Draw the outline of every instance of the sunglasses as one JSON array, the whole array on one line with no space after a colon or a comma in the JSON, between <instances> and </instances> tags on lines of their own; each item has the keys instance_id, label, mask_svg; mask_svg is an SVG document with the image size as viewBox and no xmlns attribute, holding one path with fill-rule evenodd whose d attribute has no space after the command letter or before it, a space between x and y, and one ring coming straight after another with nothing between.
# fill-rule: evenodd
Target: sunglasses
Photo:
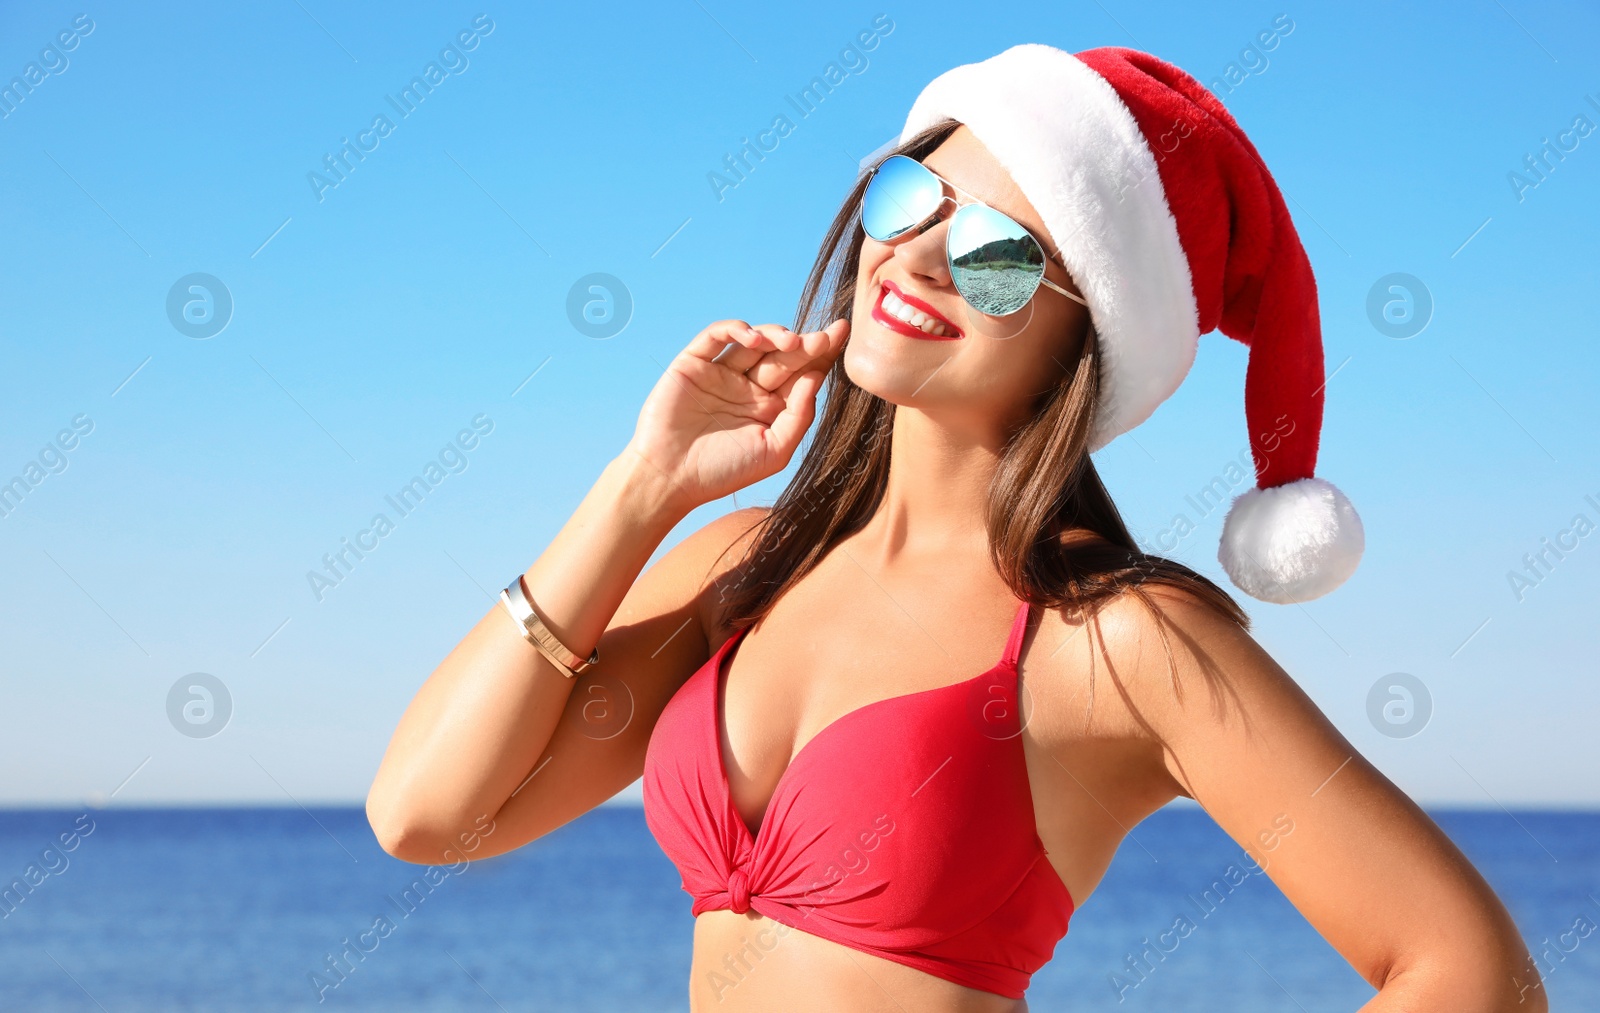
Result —
<instances>
[{"instance_id":1,"label":"sunglasses","mask_svg":"<svg viewBox=\"0 0 1600 1013\"><path fill-rule=\"evenodd\" d=\"M971 196L913 158L893 154L875 166L862 201L861 222L867 236L885 244L913 231L920 235L938 224L944 200L958 204L946 233L946 253L953 282L961 297L978 312L992 316L1006 316L1026 306L1041 284L1086 306L1084 299L1045 278L1046 261L1042 244L1024 227L1006 215ZM944 192L945 185L968 199L964 205Z\"/></svg>"}]
</instances>

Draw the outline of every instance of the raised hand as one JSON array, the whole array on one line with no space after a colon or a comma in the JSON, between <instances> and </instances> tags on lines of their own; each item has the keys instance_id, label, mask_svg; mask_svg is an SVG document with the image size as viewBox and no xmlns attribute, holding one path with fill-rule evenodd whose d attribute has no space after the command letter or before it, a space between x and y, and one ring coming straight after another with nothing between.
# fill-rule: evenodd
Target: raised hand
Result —
<instances>
[{"instance_id":1,"label":"raised hand","mask_svg":"<svg viewBox=\"0 0 1600 1013\"><path fill-rule=\"evenodd\" d=\"M828 370L843 347L850 323L841 317L823 330L797 333L774 323L753 327L741 320L721 320L704 329L674 358L645 401L629 449L669 479L680 502L688 509L720 498L784 469L814 419L815 397Z\"/></svg>"}]
</instances>

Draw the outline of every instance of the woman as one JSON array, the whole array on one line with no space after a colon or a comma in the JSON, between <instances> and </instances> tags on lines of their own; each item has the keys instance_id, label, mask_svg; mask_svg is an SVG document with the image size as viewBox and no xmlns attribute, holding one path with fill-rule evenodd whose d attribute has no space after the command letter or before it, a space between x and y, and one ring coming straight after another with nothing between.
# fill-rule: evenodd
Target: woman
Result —
<instances>
[{"instance_id":1,"label":"woman","mask_svg":"<svg viewBox=\"0 0 1600 1013\"><path fill-rule=\"evenodd\" d=\"M1225 591L1185 566L1138 550L1087 455L1146 416L1187 371L1197 334L1217 327L1253 348L1246 402L1260 486L1235 502L1224 530L1223 564L1257 598L1297 602L1329 591L1360 557L1360 523L1345 497L1313 474L1323 377L1314 285L1277 188L1228 113L1193 78L1145 53L1022 46L938 77L919 98L896 150L856 185L827 235L796 315L801 331L720 320L692 339L645 401L634 435L549 546L430 676L402 718L368 797L368 816L384 849L403 860L436 863L469 839L479 855L503 853L555 830L643 777L647 821L694 899L693 1009L1025 1011L1024 990L1096 887L1128 829L1179 795L1197 800L1378 992L1363 1010L1544 1010L1543 992L1514 924L1485 882L1429 818L1355 750L1248 633L1248 617ZM831 384L820 425L794 479L773 507L735 510L691 534L640 575L653 550L689 512L785 469L807 431L824 378Z\"/></svg>"}]
</instances>

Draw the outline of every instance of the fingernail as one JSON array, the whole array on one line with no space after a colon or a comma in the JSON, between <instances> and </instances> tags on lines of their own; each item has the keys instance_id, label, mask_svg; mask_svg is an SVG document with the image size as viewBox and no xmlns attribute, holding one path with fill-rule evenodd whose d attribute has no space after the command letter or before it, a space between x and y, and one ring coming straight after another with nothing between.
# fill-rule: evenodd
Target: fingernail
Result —
<instances>
[{"instance_id":1,"label":"fingernail","mask_svg":"<svg viewBox=\"0 0 1600 1013\"><path fill-rule=\"evenodd\" d=\"M755 327L751 326L747 326L747 332L750 336L755 337L759 337L760 333Z\"/></svg>"}]
</instances>

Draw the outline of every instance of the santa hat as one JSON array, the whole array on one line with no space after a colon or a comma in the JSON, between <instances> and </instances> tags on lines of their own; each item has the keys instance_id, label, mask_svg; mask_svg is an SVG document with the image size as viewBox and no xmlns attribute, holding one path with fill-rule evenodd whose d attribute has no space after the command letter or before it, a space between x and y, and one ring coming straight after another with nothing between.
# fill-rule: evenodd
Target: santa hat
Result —
<instances>
[{"instance_id":1,"label":"santa hat","mask_svg":"<svg viewBox=\"0 0 1600 1013\"><path fill-rule=\"evenodd\" d=\"M1339 586L1356 568L1364 547L1363 527L1348 498L1314 473L1320 434L1325 376L1315 280L1284 200L1254 147L1219 100L1188 73L1147 53L1120 47L1090 49L1075 55L1046 45L1026 44L940 74L916 98L900 140L946 119L964 123L1001 163L1038 213L1088 304L1101 347L1101 402L1091 427L1090 452L1143 422L1189 373L1200 334L1217 330L1249 347L1244 408L1258 483L1231 502L1217 557L1236 586L1257 599L1284 604L1314 599Z\"/></svg>"}]
</instances>

